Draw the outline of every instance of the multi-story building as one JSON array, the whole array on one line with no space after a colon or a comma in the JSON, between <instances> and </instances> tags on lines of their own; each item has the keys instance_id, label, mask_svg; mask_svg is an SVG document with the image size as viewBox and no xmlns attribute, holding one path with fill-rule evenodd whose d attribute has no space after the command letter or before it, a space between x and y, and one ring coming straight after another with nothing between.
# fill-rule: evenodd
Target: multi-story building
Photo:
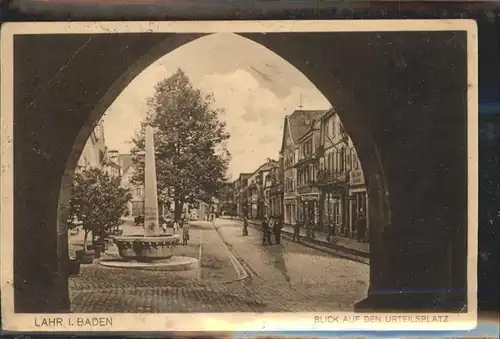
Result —
<instances>
[{"instance_id":1,"label":"multi-story building","mask_svg":"<svg viewBox=\"0 0 500 339\"><path fill-rule=\"evenodd\" d=\"M133 156L130 154L120 154L118 157L118 162L121 168L121 186L128 189L132 195L132 199L128 203L127 208L128 206L129 215L134 217L136 216L143 215L144 207L144 192L143 185L136 185L131 181L136 171L136 169L133 160Z\"/></svg>"},{"instance_id":2,"label":"multi-story building","mask_svg":"<svg viewBox=\"0 0 500 339\"><path fill-rule=\"evenodd\" d=\"M354 146L349 138L348 151L348 159L347 163L349 192L349 218L348 223L349 235L354 235L360 214L364 213L366 220L366 227L369 231L369 199L363 171L360 161Z\"/></svg>"},{"instance_id":3,"label":"multi-story building","mask_svg":"<svg viewBox=\"0 0 500 339\"><path fill-rule=\"evenodd\" d=\"M221 189L221 191L219 195L219 201L220 205L221 213L230 214L234 214L235 208L234 200L233 183L224 183Z\"/></svg>"},{"instance_id":4,"label":"multi-story building","mask_svg":"<svg viewBox=\"0 0 500 339\"><path fill-rule=\"evenodd\" d=\"M262 200L260 196L260 192L262 183L261 178L258 171L256 171L249 177L248 181L247 198L249 208L248 211L248 217L252 219L256 219L260 217L263 211L261 211L262 207Z\"/></svg>"},{"instance_id":5,"label":"multi-story building","mask_svg":"<svg viewBox=\"0 0 500 339\"><path fill-rule=\"evenodd\" d=\"M283 218L283 213L282 209L283 203L283 187L282 183L283 171L283 159L280 157L278 161L274 163L274 165L271 169L267 178L266 182L268 182L269 192L269 212L270 216Z\"/></svg>"},{"instance_id":6,"label":"multi-story building","mask_svg":"<svg viewBox=\"0 0 500 339\"><path fill-rule=\"evenodd\" d=\"M249 217L248 214L250 206L249 205L247 192L248 188L248 180L252 174L250 173L241 173L234 183L234 192L236 204L236 209L237 215L241 217L245 216Z\"/></svg>"},{"instance_id":7,"label":"multi-story building","mask_svg":"<svg viewBox=\"0 0 500 339\"><path fill-rule=\"evenodd\" d=\"M249 217L253 219L261 219L267 214L268 210L266 206L269 202L266 198L265 192L266 190L265 183L266 185L267 178L272 168L278 163L272 159L268 159L265 163L260 166L257 170L252 173L248 180L248 186L247 195L250 208L249 211Z\"/></svg>"},{"instance_id":8,"label":"multi-story building","mask_svg":"<svg viewBox=\"0 0 500 339\"><path fill-rule=\"evenodd\" d=\"M120 177L121 173L121 168L118 162L118 151L112 150L108 150L106 146L103 122L101 119L95 127L84 148L78 162L78 167L83 168L93 167L94 168L99 168L103 170L111 176L116 177Z\"/></svg>"},{"instance_id":9,"label":"multi-story building","mask_svg":"<svg viewBox=\"0 0 500 339\"><path fill-rule=\"evenodd\" d=\"M122 173L121 174L122 170L119 161L119 152L116 150L108 150L107 153L107 161L104 166L105 171L111 176L116 177L120 177Z\"/></svg>"},{"instance_id":10,"label":"multi-story building","mask_svg":"<svg viewBox=\"0 0 500 339\"><path fill-rule=\"evenodd\" d=\"M311 223L317 227L321 227L322 223L320 209L320 190L317 184L317 178L319 170L319 155L318 151L321 145L320 140L320 119L313 119L308 130L299 138L299 145L298 160L295 166L297 173L297 192L299 196L300 203L298 207L297 220L303 224L308 225Z\"/></svg>"},{"instance_id":11,"label":"multi-story building","mask_svg":"<svg viewBox=\"0 0 500 339\"><path fill-rule=\"evenodd\" d=\"M264 208L263 215L269 217L278 217L280 214L276 207L277 200L275 200L279 197L275 194L274 190L279 183L279 166L280 162L272 159L268 159L267 163L263 165L260 169L262 177L263 183L264 197Z\"/></svg>"},{"instance_id":12,"label":"multi-story building","mask_svg":"<svg viewBox=\"0 0 500 339\"><path fill-rule=\"evenodd\" d=\"M232 186L233 197L234 209L234 214L231 215L240 215L240 208L241 210L239 196L240 183L240 179L239 177L233 181Z\"/></svg>"},{"instance_id":13,"label":"multi-story building","mask_svg":"<svg viewBox=\"0 0 500 339\"><path fill-rule=\"evenodd\" d=\"M80 157L77 166L83 168L90 167L99 168L103 167L107 160L107 151L105 143L103 121L101 120L95 127L92 133L88 139Z\"/></svg>"},{"instance_id":14,"label":"multi-story building","mask_svg":"<svg viewBox=\"0 0 500 339\"><path fill-rule=\"evenodd\" d=\"M298 161L299 155L299 139L310 127L314 120L320 118L324 111L296 110L292 114L285 116L282 144L280 152L280 157L283 162L283 175L282 179L283 187L283 202L284 222L288 224L295 224L297 221L298 206L301 202L297 190L297 169L295 166Z\"/></svg>"},{"instance_id":15,"label":"multi-story building","mask_svg":"<svg viewBox=\"0 0 500 339\"><path fill-rule=\"evenodd\" d=\"M317 184L322 194L322 209L321 218L323 225L333 222L343 235L351 236L355 234L357 219L361 212L365 214L368 221L368 197L362 169L358 156L350 138L344 129L339 117L334 109L330 109L321 118L321 140L319 168Z\"/></svg>"}]
</instances>

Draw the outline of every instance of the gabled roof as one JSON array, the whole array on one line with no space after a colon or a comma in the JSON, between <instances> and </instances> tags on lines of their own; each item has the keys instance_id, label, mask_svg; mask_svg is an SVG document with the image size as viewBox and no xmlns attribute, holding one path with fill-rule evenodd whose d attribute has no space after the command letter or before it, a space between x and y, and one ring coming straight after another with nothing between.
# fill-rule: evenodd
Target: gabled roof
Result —
<instances>
[{"instance_id":1,"label":"gabled roof","mask_svg":"<svg viewBox=\"0 0 500 339\"><path fill-rule=\"evenodd\" d=\"M322 120L327 118L337 113L336 112L336 111L333 107L331 108L326 111L325 110L324 116L323 114L321 118Z\"/></svg>"},{"instance_id":2,"label":"gabled roof","mask_svg":"<svg viewBox=\"0 0 500 339\"><path fill-rule=\"evenodd\" d=\"M283 150L285 143L285 136L288 131L294 144L298 143L298 141L303 134L307 132L315 120L319 120L328 110L295 110L293 113L285 117L282 144L281 150Z\"/></svg>"},{"instance_id":3,"label":"gabled roof","mask_svg":"<svg viewBox=\"0 0 500 339\"><path fill-rule=\"evenodd\" d=\"M263 164L255 171L253 173L265 171L269 171L273 168L273 164L277 164L277 161L272 159L271 158L271 162L267 161Z\"/></svg>"},{"instance_id":4,"label":"gabled roof","mask_svg":"<svg viewBox=\"0 0 500 339\"><path fill-rule=\"evenodd\" d=\"M303 141L306 137L312 135L314 131L318 131L319 129L319 124L321 117L319 120L315 119L312 120L312 122L307 130L302 134L298 140L299 140Z\"/></svg>"},{"instance_id":5,"label":"gabled roof","mask_svg":"<svg viewBox=\"0 0 500 339\"><path fill-rule=\"evenodd\" d=\"M318 120L328 110L297 110L287 117L289 117L289 124L292 137L295 144L298 140L311 126L314 120Z\"/></svg>"}]
</instances>

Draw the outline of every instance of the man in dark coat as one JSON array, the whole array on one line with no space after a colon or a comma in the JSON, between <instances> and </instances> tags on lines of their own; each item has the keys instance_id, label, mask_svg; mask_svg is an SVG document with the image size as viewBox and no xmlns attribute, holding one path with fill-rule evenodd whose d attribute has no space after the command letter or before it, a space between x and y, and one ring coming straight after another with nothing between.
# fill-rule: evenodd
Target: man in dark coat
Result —
<instances>
[{"instance_id":1,"label":"man in dark coat","mask_svg":"<svg viewBox=\"0 0 500 339\"><path fill-rule=\"evenodd\" d=\"M248 220L245 215L243 218L243 236L248 236Z\"/></svg>"},{"instance_id":2,"label":"man in dark coat","mask_svg":"<svg viewBox=\"0 0 500 339\"><path fill-rule=\"evenodd\" d=\"M262 244L265 245L271 245L270 233L269 224L267 217L265 217L262 222Z\"/></svg>"},{"instance_id":3,"label":"man in dark coat","mask_svg":"<svg viewBox=\"0 0 500 339\"><path fill-rule=\"evenodd\" d=\"M300 222L298 221L297 220L293 227L294 231L293 235L293 239L291 239L295 242L299 242L300 232Z\"/></svg>"},{"instance_id":4,"label":"man in dark coat","mask_svg":"<svg viewBox=\"0 0 500 339\"><path fill-rule=\"evenodd\" d=\"M279 245L280 243L281 236L282 222L281 217L276 217L275 220L273 227L274 234L275 238L275 243Z\"/></svg>"},{"instance_id":5,"label":"man in dark coat","mask_svg":"<svg viewBox=\"0 0 500 339\"><path fill-rule=\"evenodd\" d=\"M363 242L365 237L366 229L366 221L367 223L366 217L363 211L361 210L358 217L357 224L357 238L359 242Z\"/></svg>"}]
</instances>

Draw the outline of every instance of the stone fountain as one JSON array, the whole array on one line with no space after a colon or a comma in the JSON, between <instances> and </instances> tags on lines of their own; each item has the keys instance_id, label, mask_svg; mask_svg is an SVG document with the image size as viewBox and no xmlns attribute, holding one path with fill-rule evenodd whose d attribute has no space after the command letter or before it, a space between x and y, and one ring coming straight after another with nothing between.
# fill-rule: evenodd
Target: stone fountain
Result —
<instances>
[{"instance_id":1,"label":"stone fountain","mask_svg":"<svg viewBox=\"0 0 500 339\"><path fill-rule=\"evenodd\" d=\"M173 270L184 270L196 268L199 261L194 258L174 256L174 250L180 241L179 235L173 234L165 234L160 228L157 195L157 186L153 130L151 126L146 126L145 152L144 219L144 234L117 236L113 238L118 250L122 261L101 261L101 265L119 267L132 267L136 268L147 267L164 267Z\"/></svg>"}]
</instances>

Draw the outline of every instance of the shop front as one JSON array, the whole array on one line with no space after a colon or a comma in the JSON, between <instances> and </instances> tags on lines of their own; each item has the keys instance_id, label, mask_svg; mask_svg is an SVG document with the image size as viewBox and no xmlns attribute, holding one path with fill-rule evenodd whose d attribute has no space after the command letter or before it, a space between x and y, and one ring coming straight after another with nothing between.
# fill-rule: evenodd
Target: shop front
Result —
<instances>
[{"instance_id":1,"label":"shop front","mask_svg":"<svg viewBox=\"0 0 500 339\"><path fill-rule=\"evenodd\" d=\"M351 170L349 177L349 232L352 237L358 237L358 232L360 227L364 229L364 234L362 237L364 241L368 238L369 226L369 199L367 191L363 173L361 169L356 170Z\"/></svg>"},{"instance_id":2,"label":"shop front","mask_svg":"<svg viewBox=\"0 0 500 339\"><path fill-rule=\"evenodd\" d=\"M336 235L343 235L348 232L347 215L348 215L347 208L348 204L347 200L348 196L347 179L346 175L341 173L334 173L330 172L324 174L319 185L321 192L321 212L320 210L322 229L327 232L329 225L334 225L336 230Z\"/></svg>"},{"instance_id":3,"label":"shop front","mask_svg":"<svg viewBox=\"0 0 500 339\"><path fill-rule=\"evenodd\" d=\"M320 227L320 222L319 199L319 194L311 194L307 195L301 195L300 197L301 209L300 222L305 225L309 225L310 221L314 223L316 229Z\"/></svg>"},{"instance_id":4,"label":"shop front","mask_svg":"<svg viewBox=\"0 0 500 339\"><path fill-rule=\"evenodd\" d=\"M298 203L297 205L297 200L294 196L294 198L284 199L284 214L285 224L294 225L296 224L297 220L297 209Z\"/></svg>"}]
</instances>

